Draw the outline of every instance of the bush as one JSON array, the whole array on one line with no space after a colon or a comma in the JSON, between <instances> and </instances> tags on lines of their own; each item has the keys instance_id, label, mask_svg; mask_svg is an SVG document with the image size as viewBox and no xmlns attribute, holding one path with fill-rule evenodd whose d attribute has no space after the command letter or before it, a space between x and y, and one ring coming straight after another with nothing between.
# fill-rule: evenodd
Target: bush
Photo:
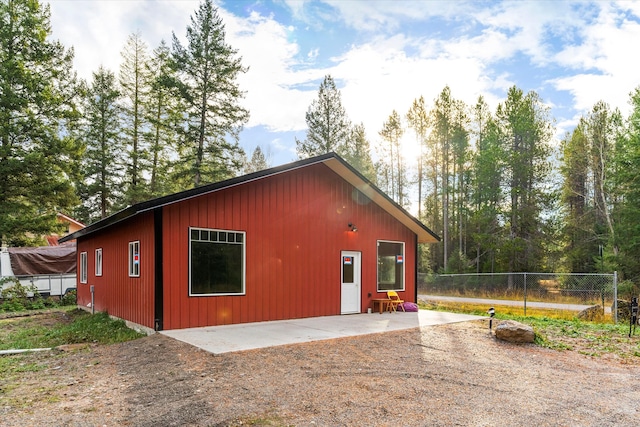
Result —
<instances>
[{"instance_id":1,"label":"bush","mask_svg":"<svg viewBox=\"0 0 640 427\"><path fill-rule=\"evenodd\" d=\"M2 307L1 305L3 311L22 311L30 307L31 303L29 299L29 293L37 296L37 290L33 284L29 286L24 286L16 278L4 278L0 283L2 286L2 291L1 296L3 300ZM5 283L11 283L10 286L5 287Z\"/></svg>"},{"instance_id":2,"label":"bush","mask_svg":"<svg viewBox=\"0 0 640 427\"><path fill-rule=\"evenodd\" d=\"M60 305L63 306L72 306L77 304L77 289L72 289L74 290L70 290L63 295L60 300Z\"/></svg>"},{"instance_id":3,"label":"bush","mask_svg":"<svg viewBox=\"0 0 640 427\"><path fill-rule=\"evenodd\" d=\"M57 302L53 299L49 298L44 298L33 284L25 286L15 278L5 278L0 281L0 285L2 302L0 305L0 311L11 312L15 311L36 310L46 309L45 308L58 306ZM75 304L75 294L69 297L69 301L73 300L73 304ZM1 287L9 282L10 286Z\"/></svg>"}]
</instances>

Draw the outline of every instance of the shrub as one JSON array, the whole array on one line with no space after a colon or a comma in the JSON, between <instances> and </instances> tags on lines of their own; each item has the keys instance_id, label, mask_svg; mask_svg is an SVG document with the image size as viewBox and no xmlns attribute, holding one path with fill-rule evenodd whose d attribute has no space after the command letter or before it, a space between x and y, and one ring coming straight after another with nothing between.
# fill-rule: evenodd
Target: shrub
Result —
<instances>
[{"instance_id":1,"label":"shrub","mask_svg":"<svg viewBox=\"0 0 640 427\"><path fill-rule=\"evenodd\" d=\"M5 278L0 282L3 286L1 295L3 299L2 307L3 311L21 311L30 307L31 303L29 299L29 292L34 296L38 294L36 287L32 284L29 286L25 286L16 279L14 278ZM10 286L5 287L5 283L11 283Z\"/></svg>"},{"instance_id":2,"label":"shrub","mask_svg":"<svg viewBox=\"0 0 640 427\"><path fill-rule=\"evenodd\" d=\"M77 303L77 291L77 289L70 290L63 295L60 300L60 305L65 306L69 306L76 305Z\"/></svg>"}]
</instances>

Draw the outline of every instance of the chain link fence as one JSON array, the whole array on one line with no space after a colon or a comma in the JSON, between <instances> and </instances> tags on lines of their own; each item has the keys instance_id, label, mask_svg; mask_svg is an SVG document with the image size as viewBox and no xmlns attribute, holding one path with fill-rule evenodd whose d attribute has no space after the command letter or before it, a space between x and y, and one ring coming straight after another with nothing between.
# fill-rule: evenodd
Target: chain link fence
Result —
<instances>
[{"instance_id":1,"label":"chain link fence","mask_svg":"<svg viewBox=\"0 0 640 427\"><path fill-rule=\"evenodd\" d=\"M429 274L419 275L418 292L421 295L491 299L522 302L526 316L527 305L545 308L543 304L548 304L548 308L568 309L579 310L587 306L601 305L608 312L612 312L615 320L617 316L617 274L541 273L480 273L478 274Z\"/></svg>"}]
</instances>

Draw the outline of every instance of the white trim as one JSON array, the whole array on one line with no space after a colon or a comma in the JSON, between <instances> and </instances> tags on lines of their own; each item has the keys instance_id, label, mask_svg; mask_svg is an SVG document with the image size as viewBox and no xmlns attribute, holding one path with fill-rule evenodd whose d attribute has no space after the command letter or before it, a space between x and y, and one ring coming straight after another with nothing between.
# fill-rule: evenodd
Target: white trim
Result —
<instances>
[{"instance_id":1,"label":"white trim","mask_svg":"<svg viewBox=\"0 0 640 427\"><path fill-rule=\"evenodd\" d=\"M128 273L129 277L140 277L140 265L141 261L140 250L140 241L129 241L128 258ZM137 254L137 259L135 258Z\"/></svg>"},{"instance_id":2,"label":"white trim","mask_svg":"<svg viewBox=\"0 0 640 427\"><path fill-rule=\"evenodd\" d=\"M103 265L102 260L103 251L102 248L97 248L95 251L95 276L98 277L102 276L102 269Z\"/></svg>"},{"instance_id":3,"label":"white trim","mask_svg":"<svg viewBox=\"0 0 640 427\"><path fill-rule=\"evenodd\" d=\"M377 240L376 247L376 292L385 292L389 290L402 291L406 291L406 265L405 261L406 257L405 242L401 241L383 240ZM380 289L379 286L380 282L379 277L379 247L380 243L402 244L402 255L403 259L402 263L403 267L402 281L402 285L401 289Z\"/></svg>"},{"instance_id":4,"label":"white trim","mask_svg":"<svg viewBox=\"0 0 640 427\"><path fill-rule=\"evenodd\" d=\"M80 279L80 283L85 284L88 282L88 259L87 252L85 251L80 253L80 275L79 273Z\"/></svg>"},{"instance_id":5,"label":"white trim","mask_svg":"<svg viewBox=\"0 0 640 427\"><path fill-rule=\"evenodd\" d=\"M341 295L341 314L361 313L362 287L362 253L358 251L342 250L340 256L340 273L341 281L340 285ZM354 282L349 284L344 284L344 258L348 256L353 257L354 278ZM356 295L356 306L347 306L345 303L349 301L348 297L353 297L353 294L347 295L344 293L347 291L355 291Z\"/></svg>"}]
</instances>

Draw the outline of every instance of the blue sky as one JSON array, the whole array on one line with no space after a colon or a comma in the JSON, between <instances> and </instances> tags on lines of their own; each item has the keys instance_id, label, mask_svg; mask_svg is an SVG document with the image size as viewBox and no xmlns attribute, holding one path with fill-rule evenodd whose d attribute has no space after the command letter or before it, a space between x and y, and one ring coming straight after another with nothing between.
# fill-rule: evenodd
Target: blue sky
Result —
<instances>
[{"instance_id":1,"label":"blue sky","mask_svg":"<svg viewBox=\"0 0 640 427\"><path fill-rule=\"evenodd\" d=\"M557 138L572 130L579 117L601 99L627 113L629 93L640 84L638 49L640 42L640 1L469 1L361 1L351 0L307 1L303 0L243 1L218 1L219 13L225 23L228 43L237 49L249 71L237 81L246 94L243 103L252 115L239 140L249 155L258 144L268 153L273 166L296 160L294 137L305 138L305 114L324 76L331 74L342 94L343 105L353 123L363 123L373 146L379 140L378 132L394 109L404 116L414 99L423 95L429 109L446 84L454 97L472 105L482 94L493 109L504 99L508 88L514 85L526 91L534 90L550 108L551 116L555 118ZM75 67L80 77L88 79L101 64L118 73L121 53L128 35L139 30L151 52L163 39L170 43L173 31L182 40L191 17L200 1L182 0L50 0L53 37L75 49ZM406 154L411 157L413 141L408 131Z\"/></svg>"}]
</instances>

